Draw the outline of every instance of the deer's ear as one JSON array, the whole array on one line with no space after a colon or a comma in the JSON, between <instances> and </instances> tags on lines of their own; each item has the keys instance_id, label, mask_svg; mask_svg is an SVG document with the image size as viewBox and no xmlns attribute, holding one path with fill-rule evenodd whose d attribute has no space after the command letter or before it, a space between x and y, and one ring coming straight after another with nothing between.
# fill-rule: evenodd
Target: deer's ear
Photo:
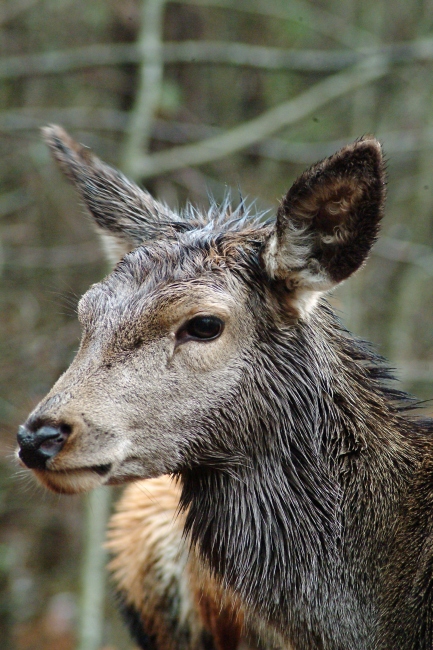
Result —
<instances>
[{"instance_id":1,"label":"deer's ear","mask_svg":"<svg viewBox=\"0 0 433 650\"><path fill-rule=\"evenodd\" d=\"M348 277L364 263L377 236L385 199L385 174L381 146L376 139L364 138L342 149L337 153L312 167L298 178L282 201L278 211L276 225L267 242L263 254L263 263L271 278L284 281L293 298L293 305L302 315L312 307L321 293L330 289Z\"/></svg>"},{"instance_id":2,"label":"deer's ear","mask_svg":"<svg viewBox=\"0 0 433 650\"><path fill-rule=\"evenodd\" d=\"M53 125L44 128L43 133L53 155L62 170L75 186L93 218L98 231L101 235L105 250L111 262L115 262L126 253L147 241L173 235L174 231L184 229L185 225L167 207L153 199L151 195L130 181L119 172L102 162L86 147L74 141L61 127Z\"/></svg>"}]
</instances>

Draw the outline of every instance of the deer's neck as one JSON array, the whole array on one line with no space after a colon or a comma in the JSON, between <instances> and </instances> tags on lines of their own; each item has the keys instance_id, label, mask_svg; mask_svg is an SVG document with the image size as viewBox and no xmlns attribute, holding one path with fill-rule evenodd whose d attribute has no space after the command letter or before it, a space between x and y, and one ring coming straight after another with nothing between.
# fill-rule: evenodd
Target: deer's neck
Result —
<instances>
[{"instance_id":1,"label":"deer's neck","mask_svg":"<svg viewBox=\"0 0 433 650\"><path fill-rule=\"evenodd\" d=\"M273 341L272 361L254 369L255 377L247 377L246 386L256 382L258 391L251 395L245 387L239 399L245 406L241 414L237 404L227 405L227 420L238 427L232 436L232 449L226 447L230 436L221 436L226 461L214 466L209 460L183 474L183 505L188 506L187 527L202 556L222 581L235 590L250 609L295 640L299 647L340 649L349 647L355 650L372 646L377 614L378 575L386 559L384 552L391 538L400 502L418 458L411 442L399 429L404 423L388 397L365 367L365 359L357 359L358 351L354 350L351 359L341 340L336 348L327 340L327 357L317 364L304 331L304 341L285 341L279 350ZM342 367L339 357L345 358L346 367Z\"/></svg>"},{"instance_id":2,"label":"deer's neck","mask_svg":"<svg viewBox=\"0 0 433 650\"><path fill-rule=\"evenodd\" d=\"M321 648L323 640L327 640L329 648L369 648L365 617L345 580L340 546L341 540L337 518L328 518L324 507L320 513L313 512L294 497L294 489L282 464L275 459L267 466L236 478L223 473L210 470L195 472L184 478L184 500L190 502L187 520L187 525L202 557L220 579L238 593L250 614L257 615L279 631L289 640L296 639L296 648Z\"/></svg>"}]
</instances>

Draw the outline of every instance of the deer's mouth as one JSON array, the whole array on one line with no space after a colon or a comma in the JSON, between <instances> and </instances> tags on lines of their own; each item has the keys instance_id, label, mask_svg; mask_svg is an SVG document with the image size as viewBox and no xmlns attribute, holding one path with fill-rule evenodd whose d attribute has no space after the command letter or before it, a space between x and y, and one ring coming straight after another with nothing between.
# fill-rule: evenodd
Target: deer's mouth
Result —
<instances>
[{"instance_id":1,"label":"deer's mouth","mask_svg":"<svg viewBox=\"0 0 433 650\"><path fill-rule=\"evenodd\" d=\"M33 470L38 479L49 489L55 492L63 494L75 494L89 491L105 483L113 465L109 463L89 467L73 469L58 470L52 469Z\"/></svg>"},{"instance_id":2,"label":"deer's mouth","mask_svg":"<svg viewBox=\"0 0 433 650\"><path fill-rule=\"evenodd\" d=\"M112 467L112 463L106 463L108 464L103 464L94 466L89 469L94 472L95 472L100 476L104 476L109 473Z\"/></svg>"},{"instance_id":3,"label":"deer's mouth","mask_svg":"<svg viewBox=\"0 0 433 650\"><path fill-rule=\"evenodd\" d=\"M33 473L40 482L51 491L61 494L75 494L84 493L103 485L117 486L143 479L153 478L169 472L164 466L151 463L144 463L140 457L132 456L113 460L113 462L96 464L91 466L78 467L70 466L72 460L68 459L69 466L65 467L66 461L56 455L53 461L49 461L44 468L32 468ZM25 465L25 463L18 457L20 464Z\"/></svg>"}]
</instances>

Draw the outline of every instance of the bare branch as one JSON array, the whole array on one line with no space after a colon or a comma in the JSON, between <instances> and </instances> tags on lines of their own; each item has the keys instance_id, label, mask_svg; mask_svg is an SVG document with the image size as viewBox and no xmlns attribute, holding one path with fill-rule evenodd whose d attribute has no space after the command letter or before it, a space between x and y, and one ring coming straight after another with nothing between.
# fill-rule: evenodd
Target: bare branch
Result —
<instances>
[{"instance_id":1,"label":"bare branch","mask_svg":"<svg viewBox=\"0 0 433 650\"><path fill-rule=\"evenodd\" d=\"M132 162L142 153L147 151L151 133L153 117L158 105L160 97L164 63L162 54L163 48L162 40L163 16L165 0L142 0L141 19L141 27L137 45L140 52L141 64L139 72L139 78L138 87L131 113L124 144L120 159L120 166L127 175L134 177L135 170Z\"/></svg>"},{"instance_id":2,"label":"bare branch","mask_svg":"<svg viewBox=\"0 0 433 650\"><path fill-rule=\"evenodd\" d=\"M339 71L354 65L359 64L373 57L384 56L389 63L406 63L418 60L431 60L433 56L433 38L425 38L412 41L388 45L379 45L351 50L330 50L286 49L251 45L240 43L233 43L206 41L185 41L177 43L166 43L164 47L164 59L166 63L174 63L217 64L250 67L271 70L278 70L287 69L308 72L326 72Z\"/></svg>"},{"instance_id":3,"label":"bare branch","mask_svg":"<svg viewBox=\"0 0 433 650\"><path fill-rule=\"evenodd\" d=\"M115 65L121 63L132 63L139 62L141 57L137 44L109 44L105 45L95 45L65 50L45 52L40 54L6 57L0 58L0 78L4 79L46 74L58 74L96 66Z\"/></svg>"},{"instance_id":4,"label":"bare branch","mask_svg":"<svg viewBox=\"0 0 433 650\"><path fill-rule=\"evenodd\" d=\"M0 131L9 132L38 129L48 123L60 123L70 128L99 131L103 130L125 132L127 127L129 114L124 111L89 106L51 108L47 107L31 107L17 108L13 110L0 112Z\"/></svg>"},{"instance_id":5,"label":"bare branch","mask_svg":"<svg viewBox=\"0 0 433 650\"><path fill-rule=\"evenodd\" d=\"M147 178L186 166L202 164L217 160L254 144L283 128L304 118L329 102L355 89L380 78L388 72L388 66L382 57L369 59L366 65L356 66L352 70L329 77L315 85L297 97L267 111L259 117L244 123L217 136L209 138L196 144L182 146L148 156L141 156L131 162L135 177Z\"/></svg>"},{"instance_id":6,"label":"bare branch","mask_svg":"<svg viewBox=\"0 0 433 650\"><path fill-rule=\"evenodd\" d=\"M165 43L160 54L165 63L217 64L222 65L250 67L267 70L281 70L286 69L308 72L335 72L377 56L384 56L389 63L409 63L415 61L431 61L433 57L433 38L426 38L400 44L363 48L356 51L340 50L301 50L276 48L235 43L204 41L188 41ZM103 44L37 54L0 58L0 79L27 77L36 75L57 74L100 66L108 66L129 63L141 63L143 59L143 51L139 43L133 44Z\"/></svg>"},{"instance_id":7,"label":"bare branch","mask_svg":"<svg viewBox=\"0 0 433 650\"><path fill-rule=\"evenodd\" d=\"M248 67L269 70L279 70L288 69L302 71L337 71L355 64L367 56L364 53L344 50L299 50L250 45L242 43L234 43L203 41L186 41L178 43L166 43L164 50L164 59L166 63L178 63L213 64Z\"/></svg>"}]
</instances>

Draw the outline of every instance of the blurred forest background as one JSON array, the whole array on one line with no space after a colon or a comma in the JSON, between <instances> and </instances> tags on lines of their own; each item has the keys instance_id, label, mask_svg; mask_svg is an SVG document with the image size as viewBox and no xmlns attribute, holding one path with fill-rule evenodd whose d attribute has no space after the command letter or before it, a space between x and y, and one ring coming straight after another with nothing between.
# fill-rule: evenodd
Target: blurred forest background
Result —
<instances>
[{"instance_id":1,"label":"blurred forest background","mask_svg":"<svg viewBox=\"0 0 433 650\"><path fill-rule=\"evenodd\" d=\"M105 160L116 165L174 208L190 200L206 207L209 192L220 200L227 191L257 200L257 207L275 209L279 199L304 168L359 136L373 132L382 142L389 161L389 195L383 233L367 266L331 298L351 331L376 343L381 354L389 358L404 388L426 400L433 396L433 1L425 0L170 0L4 0L0 2L0 485L0 643L2 650L132 648L116 614L108 586L104 597L104 557L97 551L110 491L86 499L57 497L39 489L29 475L17 468L13 458L16 428L72 360L80 335L74 311L78 297L107 271L99 245L72 189L55 168L40 137L39 127L52 121L62 125Z\"/></svg>"}]
</instances>

